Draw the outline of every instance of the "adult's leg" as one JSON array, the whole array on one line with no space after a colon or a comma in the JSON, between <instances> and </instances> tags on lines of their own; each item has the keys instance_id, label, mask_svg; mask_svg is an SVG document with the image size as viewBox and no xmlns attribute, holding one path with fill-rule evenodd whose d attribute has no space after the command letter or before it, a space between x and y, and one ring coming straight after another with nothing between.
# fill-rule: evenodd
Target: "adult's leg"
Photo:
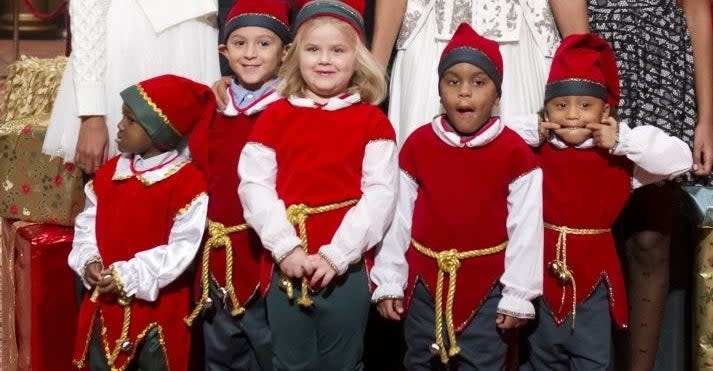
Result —
<instances>
[{"instance_id":1,"label":"adult's leg","mask_svg":"<svg viewBox=\"0 0 713 371\"><path fill-rule=\"evenodd\" d=\"M654 184L635 190L622 218L628 285L628 294L630 310L630 326L629 365L626 369L634 371L650 371L655 361L664 310L669 288L669 273L671 234L674 206L677 200L676 186L671 184L659 185Z\"/></svg>"}]
</instances>

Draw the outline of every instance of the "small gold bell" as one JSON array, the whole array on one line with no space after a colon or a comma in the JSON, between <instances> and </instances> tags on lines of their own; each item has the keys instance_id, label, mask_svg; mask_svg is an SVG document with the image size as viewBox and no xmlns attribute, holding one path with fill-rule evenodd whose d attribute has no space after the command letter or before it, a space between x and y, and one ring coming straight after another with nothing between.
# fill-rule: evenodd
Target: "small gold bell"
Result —
<instances>
[{"instance_id":1,"label":"small gold bell","mask_svg":"<svg viewBox=\"0 0 713 371\"><path fill-rule=\"evenodd\" d=\"M225 300L225 299L227 296L227 291L224 287L220 287L218 290L218 295L221 300Z\"/></svg>"},{"instance_id":2,"label":"small gold bell","mask_svg":"<svg viewBox=\"0 0 713 371\"><path fill-rule=\"evenodd\" d=\"M558 276L560 268L559 269L560 265L558 261L551 261L548 265L548 269L550 274L556 277Z\"/></svg>"},{"instance_id":3,"label":"small gold bell","mask_svg":"<svg viewBox=\"0 0 713 371\"><path fill-rule=\"evenodd\" d=\"M130 352L133 348L131 341L127 340L123 340L125 341L122 341L120 348L121 351L126 353Z\"/></svg>"},{"instance_id":4,"label":"small gold bell","mask_svg":"<svg viewBox=\"0 0 713 371\"><path fill-rule=\"evenodd\" d=\"M204 308L207 309L211 309L213 306L213 300L209 297L207 297L204 302Z\"/></svg>"},{"instance_id":5,"label":"small gold bell","mask_svg":"<svg viewBox=\"0 0 713 371\"><path fill-rule=\"evenodd\" d=\"M569 284L570 280L570 276L568 272L566 271L560 271L557 278L559 282L561 285L565 285Z\"/></svg>"},{"instance_id":6,"label":"small gold bell","mask_svg":"<svg viewBox=\"0 0 713 371\"><path fill-rule=\"evenodd\" d=\"M429 351L434 355L438 355L440 352L440 346L436 343L432 343L429 348Z\"/></svg>"}]
</instances>

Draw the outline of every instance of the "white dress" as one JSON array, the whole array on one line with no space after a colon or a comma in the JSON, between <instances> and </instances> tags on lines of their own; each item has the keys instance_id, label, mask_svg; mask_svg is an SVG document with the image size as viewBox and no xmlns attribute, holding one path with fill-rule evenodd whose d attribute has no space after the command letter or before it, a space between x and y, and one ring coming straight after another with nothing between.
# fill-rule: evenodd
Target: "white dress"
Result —
<instances>
[{"instance_id":1,"label":"white dress","mask_svg":"<svg viewBox=\"0 0 713 371\"><path fill-rule=\"evenodd\" d=\"M389 117L396 129L399 143L403 142L412 131L442 112L438 92L438 80L437 67L442 51L461 22L469 22L478 33L499 43L504 65L502 96L494 114L517 115L538 112L543 105L545 86L552 56L560 40L559 34L547 0L409 0L397 43L397 52L393 67L390 84Z\"/></svg>"},{"instance_id":2,"label":"white dress","mask_svg":"<svg viewBox=\"0 0 713 371\"><path fill-rule=\"evenodd\" d=\"M119 92L125 88L147 78L168 73L179 75L210 85L220 76L219 70L215 18L216 6L214 0L70 0L70 7L72 38L72 51L55 102L43 147L43 152L50 155L61 156L67 161L73 161L82 115L105 115L109 134L109 159L117 152L115 140L122 104Z\"/></svg>"}]
</instances>

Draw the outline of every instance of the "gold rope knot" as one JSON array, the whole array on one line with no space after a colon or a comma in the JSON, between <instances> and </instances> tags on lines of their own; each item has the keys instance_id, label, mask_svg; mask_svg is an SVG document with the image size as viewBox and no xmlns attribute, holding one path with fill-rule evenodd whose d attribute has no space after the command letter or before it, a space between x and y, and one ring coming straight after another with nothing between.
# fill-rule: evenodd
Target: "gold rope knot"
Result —
<instances>
[{"instance_id":1,"label":"gold rope knot","mask_svg":"<svg viewBox=\"0 0 713 371\"><path fill-rule=\"evenodd\" d=\"M461 264L461 260L482 256L494 254L503 251L506 247L507 241L495 246L481 249L477 249L461 252L456 249L452 249L438 252L434 251L412 239L411 241L414 248L420 253L437 261L438 269L435 298L435 343L431 345L430 350L436 354L440 354L440 361L445 364L449 362L449 358L459 354L461 349L457 343L456 333L453 314L457 277L457 272ZM443 335L443 294L446 274L449 276L446 295L445 312L446 331L449 339L450 347L446 351L445 342Z\"/></svg>"},{"instance_id":2,"label":"gold rope knot","mask_svg":"<svg viewBox=\"0 0 713 371\"><path fill-rule=\"evenodd\" d=\"M309 214L310 209L307 205L303 204L294 204L289 206L286 210L287 216L288 221L293 225L297 226L301 224L306 222L306 220L310 213Z\"/></svg>"},{"instance_id":3,"label":"gold rope knot","mask_svg":"<svg viewBox=\"0 0 713 371\"><path fill-rule=\"evenodd\" d=\"M460 260L458 256L458 250L453 249L445 251L437 253L437 258L438 266L440 270L451 275L457 271L460 266Z\"/></svg>"},{"instance_id":4,"label":"gold rope knot","mask_svg":"<svg viewBox=\"0 0 713 371\"><path fill-rule=\"evenodd\" d=\"M202 293L199 301L190 315L183 320L190 327L201 311L212 307L212 301L209 296L209 273L210 254L211 250L224 247L226 251L226 279L225 296L223 298L225 305L229 299L232 305L231 312L231 316L239 316L245 312L245 308L240 304L235 291L233 283L233 268L234 262L232 241L229 236L230 234L244 231L249 229L249 225L244 223L228 227L219 222L208 220L207 227L208 237L203 248L202 262L201 281Z\"/></svg>"},{"instance_id":5,"label":"gold rope knot","mask_svg":"<svg viewBox=\"0 0 713 371\"><path fill-rule=\"evenodd\" d=\"M308 252L308 241L306 227L306 220L310 215L323 213L339 209L356 204L358 200L354 199L346 201L315 207L310 207L305 204L292 204L286 210L286 214L288 222L297 227L303 251ZM297 302L299 306L306 308L311 307L314 303L312 299L309 295L309 287L307 279L303 278L301 282L301 295ZM283 275L280 281L280 288L286 292L289 300L293 300L293 285L291 279Z\"/></svg>"}]
</instances>

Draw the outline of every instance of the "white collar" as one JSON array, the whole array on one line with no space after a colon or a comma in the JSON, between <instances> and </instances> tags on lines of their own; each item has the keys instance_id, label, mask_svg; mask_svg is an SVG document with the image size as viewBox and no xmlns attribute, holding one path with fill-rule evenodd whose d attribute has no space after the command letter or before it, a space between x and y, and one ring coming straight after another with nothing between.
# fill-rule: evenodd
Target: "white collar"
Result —
<instances>
[{"instance_id":1,"label":"white collar","mask_svg":"<svg viewBox=\"0 0 713 371\"><path fill-rule=\"evenodd\" d=\"M190 162L190 159L184 155L180 154L175 150L171 150L144 160L138 153L133 155L134 168L139 172L146 169L150 169L161 164L165 161L168 161L159 167L142 173L136 174L131 170L132 154L122 153L118 161L112 180L116 181L120 180L124 180L135 177L145 185L149 186L167 178L174 174L186 164Z\"/></svg>"},{"instance_id":2,"label":"white collar","mask_svg":"<svg viewBox=\"0 0 713 371\"><path fill-rule=\"evenodd\" d=\"M329 98L326 104L319 104L310 98L294 96L294 94L287 99L293 106L309 108L315 108L327 111L334 111L351 106L352 105L361 101L360 93L355 93L348 95L342 95Z\"/></svg>"},{"instance_id":3,"label":"white collar","mask_svg":"<svg viewBox=\"0 0 713 371\"><path fill-rule=\"evenodd\" d=\"M459 134L445 129L443 125L450 125L445 121L446 117L445 115L439 115L434 118L431 125L438 138L447 144L454 147L466 147L470 148L475 147L479 147L487 144L494 140L504 129L504 125L498 117L493 123L485 124L490 126L483 129L470 139L464 142Z\"/></svg>"},{"instance_id":4,"label":"white collar","mask_svg":"<svg viewBox=\"0 0 713 371\"><path fill-rule=\"evenodd\" d=\"M233 99L232 89L228 86L227 93L229 98L226 107L222 113L226 116L234 117L243 114L249 116L251 116L262 111L271 103L280 99L280 95L273 89L269 89L262 96L258 98L245 108L241 109L236 106Z\"/></svg>"}]
</instances>

